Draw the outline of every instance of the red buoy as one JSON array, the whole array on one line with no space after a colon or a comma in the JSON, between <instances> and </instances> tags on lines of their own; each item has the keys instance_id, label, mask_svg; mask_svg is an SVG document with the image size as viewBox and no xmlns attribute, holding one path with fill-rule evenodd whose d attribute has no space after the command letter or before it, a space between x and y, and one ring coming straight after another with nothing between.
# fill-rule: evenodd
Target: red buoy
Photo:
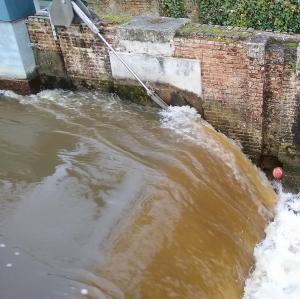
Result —
<instances>
[{"instance_id":1,"label":"red buoy","mask_svg":"<svg viewBox=\"0 0 300 299\"><path fill-rule=\"evenodd\" d=\"M283 176L283 171L281 167L277 167L273 169L273 175L274 179L279 180L281 180Z\"/></svg>"}]
</instances>

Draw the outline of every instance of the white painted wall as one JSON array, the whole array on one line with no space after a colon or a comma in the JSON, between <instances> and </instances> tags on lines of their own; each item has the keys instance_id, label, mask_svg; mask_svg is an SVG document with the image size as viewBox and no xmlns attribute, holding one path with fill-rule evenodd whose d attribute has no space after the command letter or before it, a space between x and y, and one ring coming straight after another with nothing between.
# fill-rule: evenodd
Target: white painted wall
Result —
<instances>
[{"instance_id":1,"label":"white painted wall","mask_svg":"<svg viewBox=\"0 0 300 299\"><path fill-rule=\"evenodd\" d=\"M137 74L143 81L155 82L169 84L176 87L193 93L201 97L202 96L201 75L201 70L200 61L191 59L176 58L170 57L154 56L145 54L127 53L117 52L124 60ZM115 79L127 79L134 80L134 78L112 52L110 54L110 59L112 70L112 74Z\"/></svg>"},{"instance_id":2,"label":"white painted wall","mask_svg":"<svg viewBox=\"0 0 300 299\"><path fill-rule=\"evenodd\" d=\"M136 53L140 53L152 55L165 56L171 56L174 54L175 50L175 46L173 41L168 42L164 43L156 42L155 43L151 42L144 42L138 41L124 40L120 39L118 43L118 48L120 52Z\"/></svg>"},{"instance_id":3,"label":"white painted wall","mask_svg":"<svg viewBox=\"0 0 300 299\"><path fill-rule=\"evenodd\" d=\"M36 67L33 52L31 47L29 38L25 22L25 20L21 20L14 22L0 22L0 77L11 79L27 79L34 71Z\"/></svg>"},{"instance_id":4,"label":"white painted wall","mask_svg":"<svg viewBox=\"0 0 300 299\"><path fill-rule=\"evenodd\" d=\"M13 23L14 31L15 31L16 39L18 44L21 57L25 71L26 75L27 78L29 76L35 71L36 67L35 60L29 37L25 20L23 20Z\"/></svg>"}]
</instances>

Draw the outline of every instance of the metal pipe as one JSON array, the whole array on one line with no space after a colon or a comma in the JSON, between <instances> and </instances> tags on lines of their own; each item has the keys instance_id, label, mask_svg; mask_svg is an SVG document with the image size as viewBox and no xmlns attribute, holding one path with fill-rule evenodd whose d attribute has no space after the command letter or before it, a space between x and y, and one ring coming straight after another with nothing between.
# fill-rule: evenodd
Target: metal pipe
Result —
<instances>
[{"instance_id":1,"label":"metal pipe","mask_svg":"<svg viewBox=\"0 0 300 299\"><path fill-rule=\"evenodd\" d=\"M128 65L124 60L113 48L102 35L97 27L88 17L79 7L74 1L71 1L72 5L75 12L82 20L88 27L91 31L97 35L109 49L122 63L126 68L134 77L146 91L148 96L157 104L162 108L164 109L168 107L168 105L154 92L148 88L138 76Z\"/></svg>"}]
</instances>

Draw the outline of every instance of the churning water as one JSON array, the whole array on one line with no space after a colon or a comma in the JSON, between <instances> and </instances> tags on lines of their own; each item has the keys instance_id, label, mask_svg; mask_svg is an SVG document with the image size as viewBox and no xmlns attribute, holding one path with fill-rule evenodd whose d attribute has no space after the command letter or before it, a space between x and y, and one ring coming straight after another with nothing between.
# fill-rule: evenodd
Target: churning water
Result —
<instances>
[{"instance_id":1,"label":"churning water","mask_svg":"<svg viewBox=\"0 0 300 299\"><path fill-rule=\"evenodd\" d=\"M300 194L283 193L282 188L279 184L274 186L277 190L279 200L276 207L276 211L275 220L266 228L266 239L256 247L254 253L256 260L255 271L250 276L246 283L244 299L259 299L264 298L269 299L296 299L300 298Z\"/></svg>"},{"instance_id":2,"label":"churning water","mask_svg":"<svg viewBox=\"0 0 300 299\"><path fill-rule=\"evenodd\" d=\"M266 239L255 248L256 268L248 278L244 294L245 282L255 262L253 252L255 245L264 238L264 229L271 218L276 196L265 176L242 154L238 146L204 122L194 110L188 107L173 107L161 112L154 108L147 108L119 101L116 97L107 94L58 91L46 91L34 96L22 97L6 91L0 98L0 189L0 299L120 298L137 299L155 298L224 299L248 298L299 298L299 265L300 245L297 195L285 194L279 190L279 200L274 221L268 226Z\"/></svg>"}]
</instances>

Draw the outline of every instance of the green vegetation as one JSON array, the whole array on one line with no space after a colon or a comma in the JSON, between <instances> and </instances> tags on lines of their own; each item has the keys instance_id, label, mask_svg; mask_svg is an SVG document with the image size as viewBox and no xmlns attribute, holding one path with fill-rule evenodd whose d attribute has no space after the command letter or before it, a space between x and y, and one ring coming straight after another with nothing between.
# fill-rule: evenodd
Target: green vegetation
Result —
<instances>
[{"instance_id":1,"label":"green vegetation","mask_svg":"<svg viewBox=\"0 0 300 299\"><path fill-rule=\"evenodd\" d=\"M166 16L179 17L183 17L186 15L185 8L185 3L189 1L194 1L199 4L200 22L206 24L213 24L225 26L244 27L265 30L274 30L284 32L291 32L300 33L300 5L299 0L278 0L274 1L266 0L160 0L161 13Z\"/></svg>"},{"instance_id":2,"label":"green vegetation","mask_svg":"<svg viewBox=\"0 0 300 299\"><path fill-rule=\"evenodd\" d=\"M227 43L232 41L232 39L236 39L243 40L251 35L251 33L246 31L241 31L237 28L228 29L225 27L221 27L203 24L195 23L188 23L180 29L178 30L177 34L178 36L182 36L199 35L209 36L211 38L208 40L222 41Z\"/></svg>"},{"instance_id":3,"label":"green vegetation","mask_svg":"<svg viewBox=\"0 0 300 299\"><path fill-rule=\"evenodd\" d=\"M149 98L142 87L128 84L124 83L125 84L119 83L114 85L114 89L116 93L121 99L130 101L141 104L145 106L155 106L155 105Z\"/></svg>"},{"instance_id":4,"label":"green vegetation","mask_svg":"<svg viewBox=\"0 0 300 299\"><path fill-rule=\"evenodd\" d=\"M38 30L42 28L41 27L39 23L31 22L29 24L30 29L34 30Z\"/></svg>"},{"instance_id":5,"label":"green vegetation","mask_svg":"<svg viewBox=\"0 0 300 299\"><path fill-rule=\"evenodd\" d=\"M250 27L264 30L271 29L279 31L292 32L300 33L300 6L298 0L278 0L274 1L266 0L198 0L199 4L200 18L201 22L229 26Z\"/></svg>"},{"instance_id":6,"label":"green vegetation","mask_svg":"<svg viewBox=\"0 0 300 299\"><path fill-rule=\"evenodd\" d=\"M188 36L197 33L201 30L201 24L193 23L188 23L180 29L178 30L177 34L181 36Z\"/></svg>"},{"instance_id":7,"label":"green vegetation","mask_svg":"<svg viewBox=\"0 0 300 299\"><path fill-rule=\"evenodd\" d=\"M228 45L229 44L232 42L232 39L227 37L228 38L223 37L225 38L217 37L208 37L208 40L212 41L221 42L222 42Z\"/></svg>"},{"instance_id":8,"label":"green vegetation","mask_svg":"<svg viewBox=\"0 0 300 299\"><path fill-rule=\"evenodd\" d=\"M297 49L299 42L297 41L287 41L286 43L285 41L285 46L289 49Z\"/></svg>"},{"instance_id":9,"label":"green vegetation","mask_svg":"<svg viewBox=\"0 0 300 299\"><path fill-rule=\"evenodd\" d=\"M100 17L105 21L109 23L116 24L122 24L127 22L131 19L130 18L129 16L119 15L104 15Z\"/></svg>"},{"instance_id":10,"label":"green vegetation","mask_svg":"<svg viewBox=\"0 0 300 299\"><path fill-rule=\"evenodd\" d=\"M296 61L292 60L291 59L288 63L293 73L295 73L297 69L297 66Z\"/></svg>"},{"instance_id":11,"label":"green vegetation","mask_svg":"<svg viewBox=\"0 0 300 299\"><path fill-rule=\"evenodd\" d=\"M160 4L161 14L165 16L172 17L180 18L181 17L185 17L184 0L160 0Z\"/></svg>"},{"instance_id":12,"label":"green vegetation","mask_svg":"<svg viewBox=\"0 0 300 299\"><path fill-rule=\"evenodd\" d=\"M223 27L214 27L210 25L201 24L197 23L188 23L180 29L178 33L183 36L188 35L186 36L191 35L197 33L201 33L207 35L227 35L232 34L232 32Z\"/></svg>"}]
</instances>

